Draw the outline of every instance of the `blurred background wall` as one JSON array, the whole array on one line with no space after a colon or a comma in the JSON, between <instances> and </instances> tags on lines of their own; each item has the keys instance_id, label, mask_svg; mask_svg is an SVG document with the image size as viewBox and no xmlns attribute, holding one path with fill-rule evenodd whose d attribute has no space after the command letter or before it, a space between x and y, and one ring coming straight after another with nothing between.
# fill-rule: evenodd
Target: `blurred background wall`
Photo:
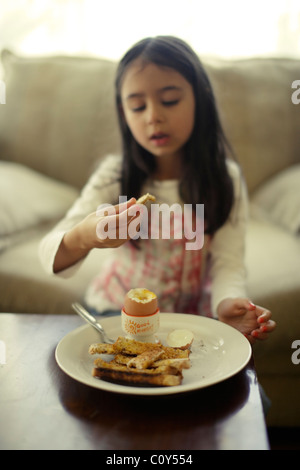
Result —
<instances>
[{"instance_id":1,"label":"blurred background wall","mask_svg":"<svg viewBox=\"0 0 300 470\"><path fill-rule=\"evenodd\" d=\"M176 35L186 40L202 56L212 56L228 58L236 58L254 56L267 56L300 57L300 0L254 0L250 2L242 0L113 0L0 0L0 49L9 48L18 53L29 55L64 54L89 55L119 59L132 44L143 37L164 34Z\"/></svg>"}]
</instances>

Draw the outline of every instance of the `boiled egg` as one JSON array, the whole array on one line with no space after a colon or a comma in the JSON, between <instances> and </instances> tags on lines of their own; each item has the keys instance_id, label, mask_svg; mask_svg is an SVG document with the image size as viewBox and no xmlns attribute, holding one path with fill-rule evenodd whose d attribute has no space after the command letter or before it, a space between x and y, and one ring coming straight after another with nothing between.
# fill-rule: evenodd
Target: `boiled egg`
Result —
<instances>
[{"instance_id":1,"label":"boiled egg","mask_svg":"<svg viewBox=\"0 0 300 470\"><path fill-rule=\"evenodd\" d=\"M137 316L145 316L153 314L157 311L158 307L157 298L156 294L152 292L145 288L133 288L126 294L124 302L124 310L128 315Z\"/></svg>"}]
</instances>

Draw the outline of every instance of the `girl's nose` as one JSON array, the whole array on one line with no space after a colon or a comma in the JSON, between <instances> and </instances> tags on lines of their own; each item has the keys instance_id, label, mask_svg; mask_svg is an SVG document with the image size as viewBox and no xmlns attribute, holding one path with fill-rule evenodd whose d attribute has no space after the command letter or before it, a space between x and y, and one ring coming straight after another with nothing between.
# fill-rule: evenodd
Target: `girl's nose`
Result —
<instances>
[{"instance_id":1,"label":"girl's nose","mask_svg":"<svg viewBox=\"0 0 300 470\"><path fill-rule=\"evenodd\" d=\"M147 119L149 124L158 123L158 122L162 122L164 118L163 117L163 111L159 105L157 104L149 104L148 107L148 112Z\"/></svg>"}]
</instances>

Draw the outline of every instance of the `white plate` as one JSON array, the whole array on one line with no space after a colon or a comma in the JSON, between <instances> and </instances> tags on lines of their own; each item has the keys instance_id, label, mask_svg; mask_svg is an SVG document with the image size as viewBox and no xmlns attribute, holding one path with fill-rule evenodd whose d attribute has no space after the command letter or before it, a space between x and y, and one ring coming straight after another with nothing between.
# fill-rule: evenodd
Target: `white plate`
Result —
<instances>
[{"instance_id":1,"label":"white plate","mask_svg":"<svg viewBox=\"0 0 300 470\"><path fill-rule=\"evenodd\" d=\"M160 318L160 329L156 335L165 345L167 335L171 330L184 328L193 331L194 337L190 356L192 368L183 370L183 380L181 385L169 387L139 387L112 383L92 377L93 362L95 357L88 354L90 344L100 341L98 332L90 325L84 325L66 335L58 344L55 355L58 365L67 375L80 382L93 387L108 391L126 394L143 395L165 395L185 392L213 385L234 375L244 368L250 359L252 350L249 342L242 334L235 329L221 322L204 317L185 314L161 313ZM101 323L111 338L116 338L123 335L121 328L121 316L115 316L101 319Z\"/></svg>"}]
</instances>

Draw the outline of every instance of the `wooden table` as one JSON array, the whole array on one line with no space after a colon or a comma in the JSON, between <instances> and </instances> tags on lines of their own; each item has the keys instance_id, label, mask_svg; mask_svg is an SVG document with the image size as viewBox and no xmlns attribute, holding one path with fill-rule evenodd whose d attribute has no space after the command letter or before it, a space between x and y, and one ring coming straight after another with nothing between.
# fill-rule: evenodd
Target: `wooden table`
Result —
<instances>
[{"instance_id":1,"label":"wooden table","mask_svg":"<svg viewBox=\"0 0 300 470\"><path fill-rule=\"evenodd\" d=\"M186 455L188 450L207 449L268 449L269 447L255 370L252 360L240 373L221 383L199 390L178 395L154 396L139 396L121 395L100 390L79 383L66 375L57 365L54 357L56 345L67 333L83 324L83 320L75 315L12 314L0 313L0 449L74 449L117 451L132 451L147 450L167 450ZM110 452L111 457L123 454Z\"/></svg>"}]
</instances>

